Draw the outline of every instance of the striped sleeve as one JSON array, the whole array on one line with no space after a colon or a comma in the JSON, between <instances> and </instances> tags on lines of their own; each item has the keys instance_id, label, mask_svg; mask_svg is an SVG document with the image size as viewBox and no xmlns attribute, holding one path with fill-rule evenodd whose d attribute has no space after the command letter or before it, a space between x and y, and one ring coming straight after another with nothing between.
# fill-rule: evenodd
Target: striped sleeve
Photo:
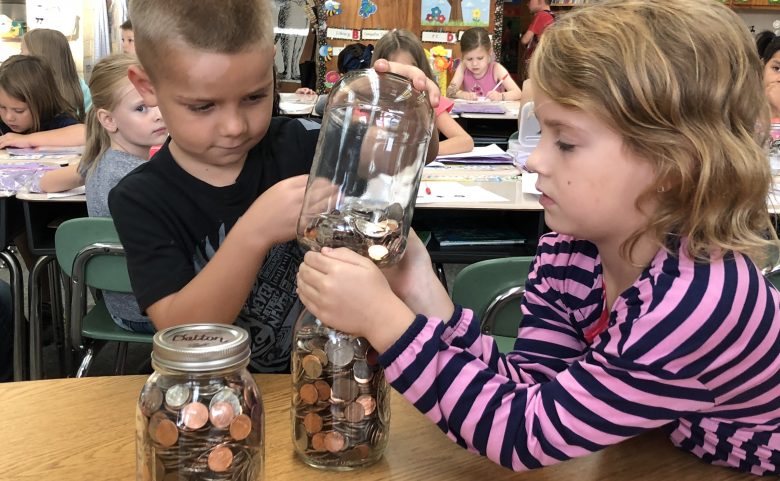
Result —
<instances>
[{"instance_id":1,"label":"striped sleeve","mask_svg":"<svg viewBox=\"0 0 780 481\"><path fill-rule=\"evenodd\" d=\"M533 384L521 382L520 370L507 357L489 364L466 349L453 344L469 345L485 343L476 320L471 318L470 311L464 311L454 326L419 316L398 343L382 355L381 361L386 367L386 374L392 385L458 444L513 470L520 471L548 465L590 453L676 419L685 413L700 411L713 405L711 394L697 380L680 378L653 367L624 363L613 366L607 358L597 359L590 353L548 382Z\"/></svg>"}]
</instances>

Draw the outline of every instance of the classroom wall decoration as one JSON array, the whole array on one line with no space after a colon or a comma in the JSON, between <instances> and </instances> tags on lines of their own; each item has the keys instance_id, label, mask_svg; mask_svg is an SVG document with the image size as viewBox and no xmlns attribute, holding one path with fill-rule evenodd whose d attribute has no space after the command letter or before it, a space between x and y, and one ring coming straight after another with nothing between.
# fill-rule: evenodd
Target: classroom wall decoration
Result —
<instances>
[{"instance_id":1,"label":"classroom wall decoration","mask_svg":"<svg viewBox=\"0 0 780 481\"><path fill-rule=\"evenodd\" d=\"M472 27L486 27L490 25L491 0L422 0L421 5L421 27L428 27L445 26Z\"/></svg>"}]
</instances>

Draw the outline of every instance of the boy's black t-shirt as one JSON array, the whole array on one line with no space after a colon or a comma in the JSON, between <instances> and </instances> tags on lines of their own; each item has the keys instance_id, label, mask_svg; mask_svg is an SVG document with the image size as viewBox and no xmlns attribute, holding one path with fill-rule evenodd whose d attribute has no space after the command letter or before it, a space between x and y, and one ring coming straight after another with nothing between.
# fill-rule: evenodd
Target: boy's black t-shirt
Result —
<instances>
[{"instance_id":1,"label":"boy's black t-shirt","mask_svg":"<svg viewBox=\"0 0 780 481\"><path fill-rule=\"evenodd\" d=\"M229 231L260 194L279 181L297 175L309 173L319 132L319 124L307 120L273 118L265 137L249 151L245 164L235 183L225 187L214 187L188 174L174 161L167 144L150 160L127 175L109 194L109 207L127 256L128 268L133 289L142 312L159 300L184 288L214 255ZM295 278L303 255L296 241L274 247L269 253L258 275L247 301L235 323L249 331L252 344L251 370L258 372L288 372L294 323L302 308L295 292Z\"/></svg>"}]
</instances>

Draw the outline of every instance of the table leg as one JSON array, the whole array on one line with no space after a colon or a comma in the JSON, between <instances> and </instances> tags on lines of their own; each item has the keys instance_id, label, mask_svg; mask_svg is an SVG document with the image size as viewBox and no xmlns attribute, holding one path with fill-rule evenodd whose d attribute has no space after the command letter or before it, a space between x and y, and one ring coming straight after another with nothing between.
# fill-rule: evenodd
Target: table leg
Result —
<instances>
[{"instance_id":1,"label":"table leg","mask_svg":"<svg viewBox=\"0 0 780 481\"><path fill-rule=\"evenodd\" d=\"M14 381L20 381L25 380L27 375L26 336L27 330L24 325L23 294L23 279L22 268L16 256L7 249L0 250L0 256L7 266L9 270L9 277L12 294L13 304L14 332L13 350L14 368Z\"/></svg>"}]
</instances>

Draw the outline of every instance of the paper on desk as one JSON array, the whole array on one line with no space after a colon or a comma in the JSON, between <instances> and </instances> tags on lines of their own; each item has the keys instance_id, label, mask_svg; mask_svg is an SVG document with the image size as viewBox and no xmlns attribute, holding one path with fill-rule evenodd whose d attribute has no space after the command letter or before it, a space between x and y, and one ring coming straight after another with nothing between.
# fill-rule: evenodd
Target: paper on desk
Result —
<instances>
[{"instance_id":1,"label":"paper on desk","mask_svg":"<svg viewBox=\"0 0 780 481\"><path fill-rule=\"evenodd\" d=\"M487 146L475 147L472 151L464 153L439 156L435 160L445 163L450 162L484 162L486 161L512 163L512 156L499 147L495 144L491 144Z\"/></svg>"},{"instance_id":2,"label":"paper on desk","mask_svg":"<svg viewBox=\"0 0 780 481\"><path fill-rule=\"evenodd\" d=\"M535 185L538 179L538 174L534 173L527 172L523 172L521 176L521 188L523 193L541 195L542 193L536 189Z\"/></svg>"},{"instance_id":3,"label":"paper on desk","mask_svg":"<svg viewBox=\"0 0 780 481\"><path fill-rule=\"evenodd\" d=\"M314 104L310 103L291 102L283 101L279 104L280 110L284 113L290 115L300 115L309 114L313 111Z\"/></svg>"},{"instance_id":4,"label":"paper on desk","mask_svg":"<svg viewBox=\"0 0 780 481\"><path fill-rule=\"evenodd\" d=\"M47 199L51 199L69 197L81 195L85 195L85 186L81 186L67 191L59 192L47 193L45 194Z\"/></svg>"},{"instance_id":5,"label":"paper on desk","mask_svg":"<svg viewBox=\"0 0 780 481\"><path fill-rule=\"evenodd\" d=\"M416 203L417 205L438 203L472 203L495 202L507 202L508 199L487 190L478 186L466 186L460 183L454 182L436 182L431 184L423 183L418 192ZM426 188L430 190L430 194L426 193Z\"/></svg>"}]
</instances>

